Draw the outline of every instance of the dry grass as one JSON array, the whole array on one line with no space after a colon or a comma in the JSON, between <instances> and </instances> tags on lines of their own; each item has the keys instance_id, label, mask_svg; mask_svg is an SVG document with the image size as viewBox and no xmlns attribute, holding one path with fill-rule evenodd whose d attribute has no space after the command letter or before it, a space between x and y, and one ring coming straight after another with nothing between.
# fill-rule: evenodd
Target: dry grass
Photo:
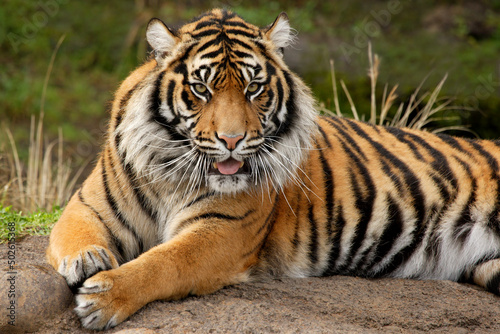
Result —
<instances>
[{"instance_id":1,"label":"dry grass","mask_svg":"<svg viewBox=\"0 0 500 334\"><path fill-rule=\"evenodd\" d=\"M63 140L62 131L59 129L59 139L51 142L44 142L43 137L43 113L37 121L33 115L31 121L28 162L24 163L20 160L17 147L10 129L5 129L11 148L11 154L7 155L8 163L10 167L10 180L4 186L4 194L3 205L12 205L15 209L25 212L33 212L40 209L49 210L65 204L73 192L76 183L83 170L83 166L71 177L70 161L63 155Z\"/></svg>"},{"instance_id":2,"label":"dry grass","mask_svg":"<svg viewBox=\"0 0 500 334\"><path fill-rule=\"evenodd\" d=\"M71 195L78 179L83 170L83 166L71 176L70 160L65 157L63 151L63 136L60 128L57 140L50 141L44 140L43 129L44 108L46 91L56 54L65 37L62 36L54 50L47 71L42 93L40 114L38 121L34 115L31 118L28 161L21 161L16 143L10 129L4 128L5 133L10 147L10 151L4 146L0 148L4 153L0 155L0 169L5 176L1 178L0 207L11 206L16 210L26 212L34 212L41 209L49 211L56 207L63 206Z\"/></svg>"},{"instance_id":3,"label":"dry grass","mask_svg":"<svg viewBox=\"0 0 500 334\"><path fill-rule=\"evenodd\" d=\"M446 74L432 92L425 92L421 94L421 89L426 77L413 93L407 103L400 103L399 106L394 105L398 97L396 91L398 86L396 85L389 90L387 83L384 87L382 99L380 103L380 110L377 110L376 91L377 81L379 73L380 62L380 58L372 53L371 44L369 44L368 53L370 67L368 71L368 75L370 79L371 92L370 101L370 114L368 122L372 124L399 127L403 127L421 130L428 130L430 123L440 121L450 121L457 120L459 117L444 117L439 115L446 111L457 111L465 108L452 105L453 99L449 98L438 98L447 77ZM334 108L333 112L321 105L321 111L338 116L343 116L340 106L334 65L334 61L330 60L330 67L332 78ZM354 119L359 120L364 120L366 115L359 113L353 100L343 80L340 80L340 84L347 99ZM447 126L429 130L435 133L452 130L458 130L474 133L465 126ZM397 108L392 118L389 118L390 111L393 107Z\"/></svg>"}]
</instances>

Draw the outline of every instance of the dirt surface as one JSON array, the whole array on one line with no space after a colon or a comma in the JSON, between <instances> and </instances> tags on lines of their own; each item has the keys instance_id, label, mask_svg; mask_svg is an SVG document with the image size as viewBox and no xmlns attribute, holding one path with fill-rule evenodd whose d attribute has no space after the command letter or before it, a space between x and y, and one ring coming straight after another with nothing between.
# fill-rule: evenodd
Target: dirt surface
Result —
<instances>
[{"instance_id":1,"label":"dirt surface","mask_svg":"<svg viewBox=\"0 0 500 334\"><path fill-rule=\"evenodd\" d=\"M168 302L157 301L146 306L128 320L108 332L124 334L137 333L314 333L500 333L500 298L474 286L445 281L424 281L389 279L368 280L352 277L336 276L329 278L286 279L264 282L243 284L227 288L209 296L191 297L180 301ZM48 242L48 237L29 237L17 244L17 261L23 265L45 266L44 252ZM70 305L68 309L51 319L44 319L37 333L91 333L82 328ZM3 265L6 261L6 245L0 245L0 259ZM6 322L2 314L0 323Z\"/></svg>"}]
</instances>

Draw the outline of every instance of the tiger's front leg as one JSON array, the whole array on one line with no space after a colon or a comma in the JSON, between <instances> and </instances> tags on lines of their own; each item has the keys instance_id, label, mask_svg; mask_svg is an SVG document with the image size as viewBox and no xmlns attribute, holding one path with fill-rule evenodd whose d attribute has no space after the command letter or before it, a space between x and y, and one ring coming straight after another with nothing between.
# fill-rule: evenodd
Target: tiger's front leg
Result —
<instances>
[{"instance_id":1,"label":"tiger's front leg","mask_svg":"<svg viewBox=\"0 0 500 334\"><path fill-rule=\"evenodd\" d=\"M166 243L156 246L135 259L115 269L101 272L85 281L76 298L76 312L81 319L83 326L90 329L106 329L117 325L148 303L158 299L169 300L181 298L191 294L199 295L209 293L228 285L245 281L248 276L248 269L256 263L258 250L265 233L250 231L241 223L232 221L228 222L218 220L197 222Z\"/></svg>"},{"instance_id":2,"label":"tiger's front leg","mask_svg":"<svg viewBox=\"0 0 500 334\"><path fill-rule=\"evenodd\" d=\"M51 233L49 246L47 250L47 257L48 261L66 280L70 288L74 290L84 282L88 278L100 271L106 270L118 267L118 262L109 246L109 233L106 227L95 212L85 205L79 197L81 193L77 192L70 201L58 222Z\"/></svg>"}]
</instances>

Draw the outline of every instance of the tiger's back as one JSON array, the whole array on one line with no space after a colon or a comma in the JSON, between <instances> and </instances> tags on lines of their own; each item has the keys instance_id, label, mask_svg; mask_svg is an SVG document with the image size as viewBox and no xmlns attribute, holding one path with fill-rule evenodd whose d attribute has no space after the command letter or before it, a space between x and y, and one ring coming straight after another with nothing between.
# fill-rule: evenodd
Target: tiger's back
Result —
<instances>
[{"instance_id":1,"label":"tiger's back","mask_svg":"<svg viewBox=\"0 0 500 334\"><path fill-rule=\"evenodd\" d=\"M388 276L427 279L457 279L470 278L476 265L499 257L499 182L498 165L500 150L498 142L465 139L419 131L375 126L347 119L334 117L323 117L318 120L319 133L303 171L304 186L295 185L289 195L285 192L289 204L281 196L283 211L294 211L278 218L270 238L267 253L272 258L270 268L281 268L281 273L294 276L313 276L340 274L370 277ZM490 280L497 279L499 274L490 276ZM285 238L273 235L285 234ZM286 265L283 259L291 259Z\"/></svg>"},{"instance_id":2,"label":"tiger's back","mask_svg":"<svg viewBox=\"0 0 500 334\"><path fill-rule=\"evenodd\" d=\"M382 127L337 117L317 116L311 91L283 62L283 50L294 38L285 14L281 14L271 26L259 29L229 11L213 10L174 31L155 18L148 26L147 38L154 51L154 57L136 70L124 81L116 93L106 142L95 169L71 200L52 232L47 253L49 261L76 291L77 312L86 328L101 329L115 326L149 302L159 299L174 299L193 294L209 293L225 286L269 275L298 277L343 274L371 277L387 276L429 279L468 279L498 294L500 282L499 168L500 148L497 142L462 139L413 130Z\"/></svg>"}]
</instances>

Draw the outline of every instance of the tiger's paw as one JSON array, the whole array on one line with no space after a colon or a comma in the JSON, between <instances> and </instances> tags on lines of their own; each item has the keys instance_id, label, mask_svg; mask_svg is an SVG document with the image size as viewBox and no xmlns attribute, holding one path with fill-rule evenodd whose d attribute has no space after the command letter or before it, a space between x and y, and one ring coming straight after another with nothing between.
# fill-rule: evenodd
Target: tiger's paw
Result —
<instances>
[{"instance_id":1,"label":"tiger's paw","mask_svg":"<svg viewBox=\"0 0 500 334\"><path fill-rule=\"evenodd\" d=\"M75 299L77 307L74 310L79 317L83 326L88 329L101 330L112 328L125 320L139 308L143 305L134 308L134 304L131 300L130 297L133 292L126 289L119 285L112 270L111 271L101 272L85 281L82 287L78 289L78 293Z\"/></svg>"},{"instance_id":2,"label":"tiger's paw","mask_svg":"<svg viewBox=\"0 0 500 334\"><path fill-rule=\"evenodd\" d=\"M90 246L80 251L76 254L77 255L64 257L59 266L58 271L66 280L69 287L73 290L82 285L85 280L99 272L111 269L118 267L118 262L108 249L98 246Z\"/></svg>"}]
</instances>

